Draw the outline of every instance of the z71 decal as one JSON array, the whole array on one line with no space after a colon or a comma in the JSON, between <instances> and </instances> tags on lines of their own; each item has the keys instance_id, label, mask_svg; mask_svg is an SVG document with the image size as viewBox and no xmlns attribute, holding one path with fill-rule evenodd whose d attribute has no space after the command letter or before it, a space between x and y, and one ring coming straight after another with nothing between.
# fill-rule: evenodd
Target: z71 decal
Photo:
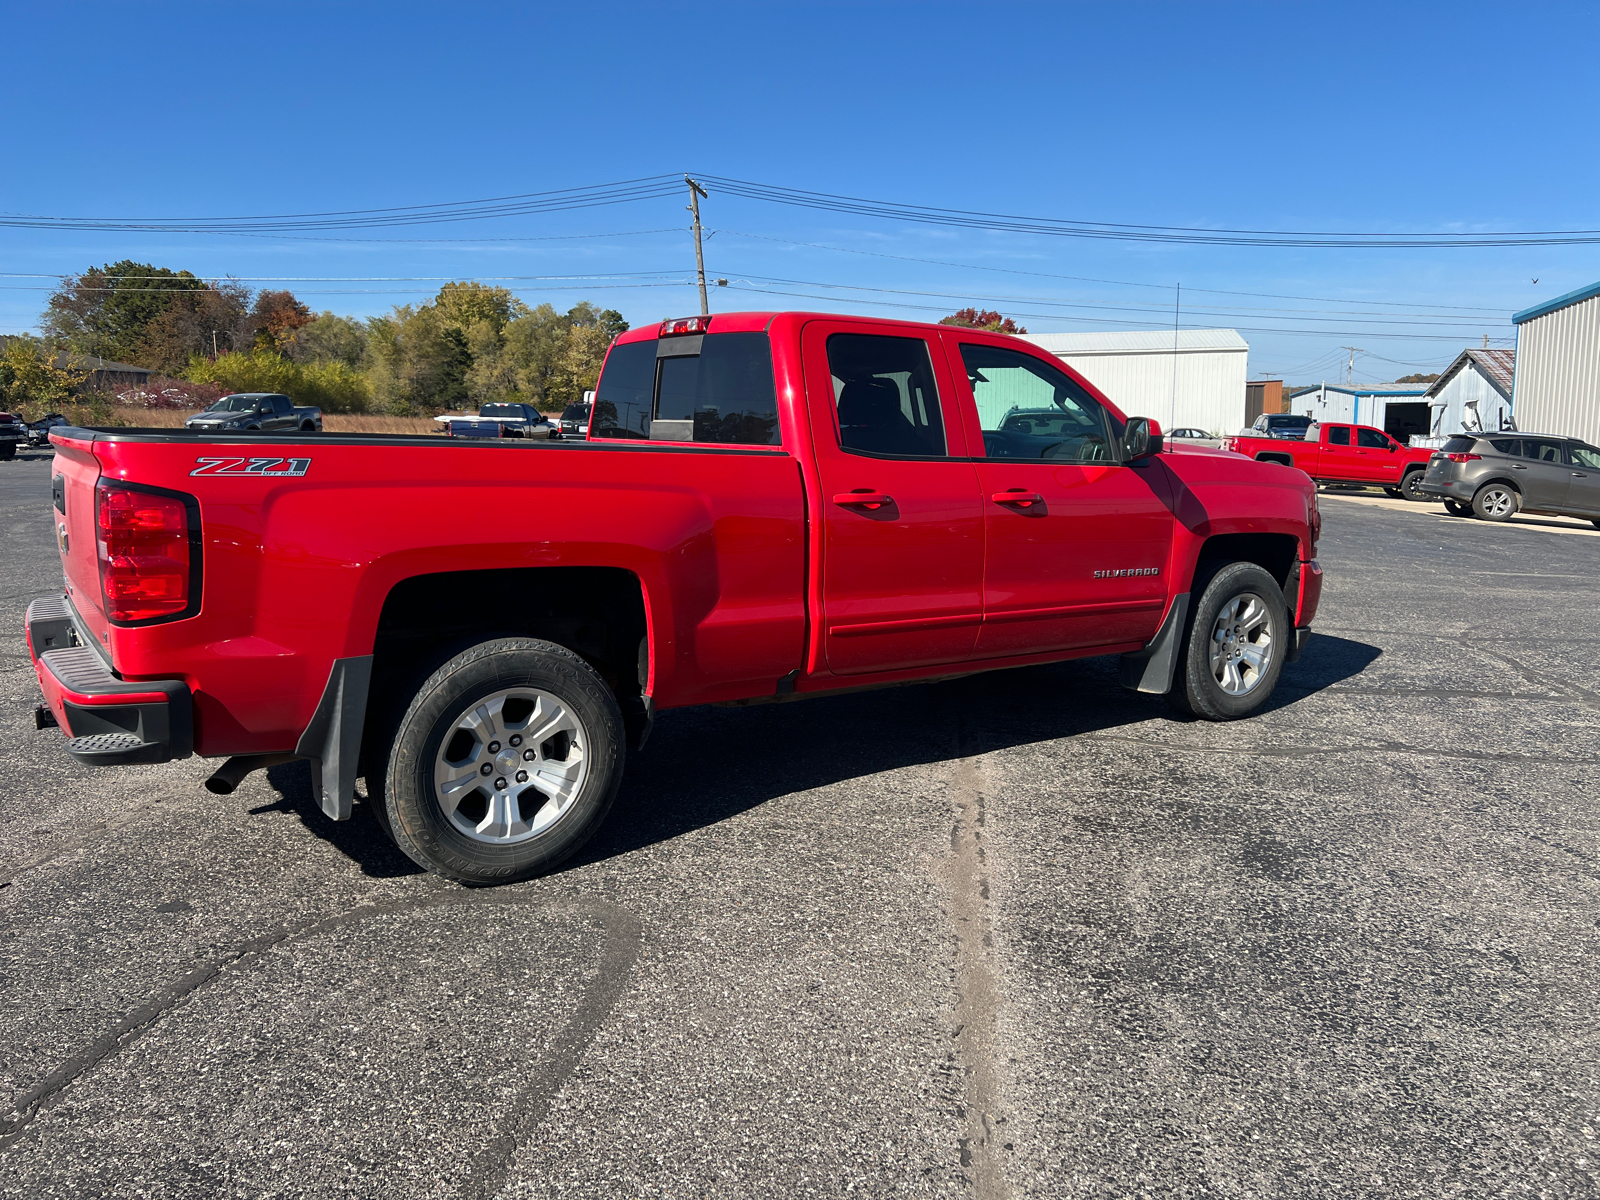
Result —
<instances>
[{"instance_id":1,"label":"z71 decal","mask_svg":"<svg viewBox=\"0 0 1600 1200\"><path fill-rule=\"evenodd\" d=\"M196 460L198 465L190 472L190 476L213 475L238 476L299 477L306 475L311 461L309 458L241 457L203 457Z\"/></svg>"}]
</instances>

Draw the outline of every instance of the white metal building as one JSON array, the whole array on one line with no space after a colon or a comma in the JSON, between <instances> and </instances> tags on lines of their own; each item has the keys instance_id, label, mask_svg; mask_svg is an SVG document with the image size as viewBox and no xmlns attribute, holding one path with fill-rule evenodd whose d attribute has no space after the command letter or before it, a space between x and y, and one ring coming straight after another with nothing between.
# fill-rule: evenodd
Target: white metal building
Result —
<instances>
[{"instance_id":1,"label":"white metal building","mask_svg":"<svg viewBox=\"0 0 1600 1200\"><path fill-rule=\"evenodd\" d=\"M1425 396L1430 406L1430 436L1443 438L1460 431L1495 431L1512 427L1512 397L1515 351L1504 349L1469 349L1463 351L1428 389Z\"/></svg>"},{"instance_id":2,"label":"white metal building","mask_svg":"<svg viewBox=\"0 0 1600 1200\"><path fill-rule=\"evenodd\" d=\"M1320 422L1342 422L1379 427L1405 443L1411 434L1425 432L1428 427L1428 410L1423 399L1426 389L1423 385L1382 385L1367 387L1349 387L1325 384L1314 388L1301 389L1291 395L1285 411L1307 415Z\"/></svg>"},{"instance_id":3,"label":"white metal building","mask_svg":"<svg viewBox=\"0 0 1600 1200\"><path fill-rule=\"evenodd\" d=\"M1128 415L1154 418L1163 428L1194 427L1216 434L1233 434L1245 425L1248 344L1236 331L1227 329L1027 334L1024 338L1062 359L1091 382Z\"/></svg>"},{"instance_id":4,"label":"white metal building","mask_svg":"<svg viewBox=\"0 0 1600 1200\"><path fill-rule=\"evenodd\" d=\"M1580 437L1593 444L1600 444L1600 282L1514 314L1512 318L1517 327L1516 371L1513 404L1518 427L1525 430Z\"/></svg>"}]
</instances>

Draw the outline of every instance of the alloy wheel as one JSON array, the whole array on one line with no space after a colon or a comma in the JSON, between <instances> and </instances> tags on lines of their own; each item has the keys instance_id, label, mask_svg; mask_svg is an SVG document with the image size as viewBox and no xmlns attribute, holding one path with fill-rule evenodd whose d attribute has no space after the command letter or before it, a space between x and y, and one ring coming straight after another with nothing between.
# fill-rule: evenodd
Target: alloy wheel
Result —
<instances>
[{"instance_id":1,"label":"alloy wheel","mask_svg":"<svg viewBox=\"0 0 1600 1200\"><path fill-rule=\"evenodd\" d=\"M1213 677L1224 692L1237 697L1247 694L1262 682L1270 665L1275 643L1270 610L1261 597L1254 592L1243 592L1228 600L1217 614L1211 633L1210 667Z\"/></svg>"}]
</instances>

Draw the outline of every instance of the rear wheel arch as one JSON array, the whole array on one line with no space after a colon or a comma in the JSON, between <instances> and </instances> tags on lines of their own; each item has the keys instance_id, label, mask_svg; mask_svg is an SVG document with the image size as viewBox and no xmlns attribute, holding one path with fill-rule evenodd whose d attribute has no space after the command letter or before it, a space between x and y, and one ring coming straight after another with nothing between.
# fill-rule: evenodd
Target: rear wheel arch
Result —
<instances>
[{"instance_id":1,"label":"rear wheel arch","mask_svg":"<svg viewBox=\"0 0 1600 1200\"><path fill-rule=\"evenodd\" d=\"M1255 457L1255 461L1274 463L1290 467L1294 466L1292 455L1284 453L1267 451L1269 452L1258 452Z\"/></svg>"},{"instance_id":2,"label":"rear wheel arch","mask_svg":"<svg viewBox=\"0 0 1600 1200\"><path fill-rule=\"evenodd\" d=\"M374 755L387 753L387 741L416 689L434 670L469 647L498 638L537 638L571 650L592 667L617 697L633 744L641 744L649 727L650 707L646 694L650 648L646 601L642 581L632 570L604 567L534 567L441 572L408 577L392 585L381 607L373 643L373 674L363 742L363 765L372 766Z\"/></svg>"}]
</instances>

